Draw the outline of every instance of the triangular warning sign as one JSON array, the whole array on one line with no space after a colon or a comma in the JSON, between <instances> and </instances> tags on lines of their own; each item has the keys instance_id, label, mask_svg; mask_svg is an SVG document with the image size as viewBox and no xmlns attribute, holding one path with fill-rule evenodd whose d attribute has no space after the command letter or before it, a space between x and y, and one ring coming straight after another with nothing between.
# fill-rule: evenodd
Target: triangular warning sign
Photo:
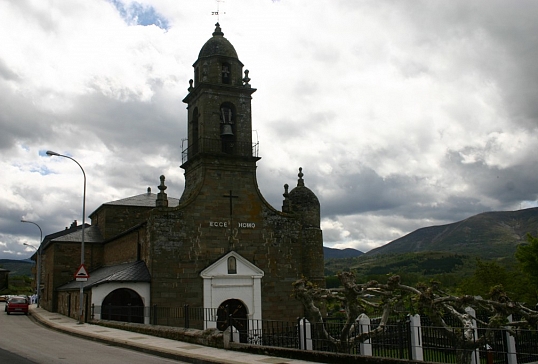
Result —
<instances>
[{"instance_id":1,"label":"triangular warning sign","mask_svg":"<svg viewBox=\"0 0 538 364\"><path fill-rule=\"evenodd\" d=\"M88 274L85 266L83 265L85 264L81 264L77 270L77 271L74 276L76 280L86 280L89 278L89 274Z\"/></svg>"}]
</instances>

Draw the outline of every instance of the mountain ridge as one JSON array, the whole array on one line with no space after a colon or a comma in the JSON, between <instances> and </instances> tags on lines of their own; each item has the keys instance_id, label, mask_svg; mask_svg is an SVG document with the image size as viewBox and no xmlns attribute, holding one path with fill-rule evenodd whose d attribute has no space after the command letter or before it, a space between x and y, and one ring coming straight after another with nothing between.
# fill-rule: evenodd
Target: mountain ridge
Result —
<instances>
[{"instance_id":1,"label":"mountain ridge","mask_svg":"<svg viewBox=\"0 0 538 364\"><path fill-rule=\"evenodd\" d=\"M349 258L356 257L360 256L364 254L363 252L356 249L349 248L341 249L331 248L323 246L324 254L324 258L325 260L330 259L336 259Z\"/></svg>"},{"instance_id":2,"label":"mountain ridge","mask_svg":"<svg viewBox=\"0 0 538 364\"><path fill-rule=\"evenodd\" d=\"M454 223L420 228L404 236L365 253L366 257L381 254L392 254L433 251L446 252L475 255L485 259L503 258L507 255L514 255L517 245L526 242L526 234L538 235L538 207L514 211L504 211L484 212Z\"/></svg>"},{"instance_id":3,"label":"mountain ridge","mask_svg":"<svg viewBox=\"0 0 538 364\"><path fill-rule=\"evenodd\" d=\"M25 259L20 260L6 259L0 259L0 267L1 267L10 271L9 274L10 277L17 276L27 276L31 277L32 275L31 270L35 263L31 260Z\"/></svg>"}]
</instances>

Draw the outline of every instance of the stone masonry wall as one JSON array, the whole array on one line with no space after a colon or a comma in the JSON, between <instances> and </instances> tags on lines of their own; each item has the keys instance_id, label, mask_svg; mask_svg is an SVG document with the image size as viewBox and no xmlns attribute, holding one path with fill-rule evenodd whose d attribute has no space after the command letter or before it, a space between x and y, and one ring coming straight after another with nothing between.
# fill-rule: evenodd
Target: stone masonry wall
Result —
<instances>
[{"instance_id":1,"label":"stone masonry wall","mask_svg":"<svg viewBox=\"0 0 538 364\"><path fill-rule=\"evenodd\" d=\"M137 229L127 234L104 245L104 265L108 266L113 265L136 261L138 256L138 248L140 239L140 235L144 235L145 229Z\"/></svg>"},{"instance_id":2,"label":"stone masonry wall","mask_svg":"<svg viewBox=\"0 0 538 364\"><path fill-rule=\"evenodd\" d=\"M104 205L91 216L92 220L92 225L97 225L104 239L107 240L120 234L132 227L137 225L145 221L149 212L153 207Z\"/></svg>"},{"instance_id":3,"label":"stone masonry wall","mask_svg":"<svg viewBox=\"0 0 538 364\"><path fill-rule=\"evenodd\" d=\"M318 257L318 252L322 247L320 231L305 233L298 218L276 211L265 202L258 191L254 173L250 169L228 168L219 164L219 169L208 169L196 199L177 208L160 208L153 211L148 224L148 237L151 241L152 259L150 271L152 275L152 303L159 305L179 305L188 304L194 307L203 307L202 280L199 273L232 249L263 270L265 274L262 280L262 303L264 319L293 320L302 315L302 306L291 297L293 292L292 283L313 270L305 256ZM305 238L310 241L310 247L317 247L310 253L304 251L309 245L303 245ZM230 189L236 198L232 198L232 216L230 212ZM322 269L315 275L324 275Z\"/></svg>"},{"instance_id":4,"label":"stone masonry wall","mask_svg":"<svg viewBox=\"0 0 538 364\"><path fill-rule=\"evenodd\" d=\"M45 250L42 256L43 262L42 280L45 287L41 299L41 303L44 308L57 313L58 307L58 299L55 294L55 290L59 287L73 280L81 261L80 250L80 243L76 242L72 243L60 243L56 242ZM85 264L89 272L90 271L102 265L102 246L99 244L85 244Z\"/></svg>"}]
</instances>

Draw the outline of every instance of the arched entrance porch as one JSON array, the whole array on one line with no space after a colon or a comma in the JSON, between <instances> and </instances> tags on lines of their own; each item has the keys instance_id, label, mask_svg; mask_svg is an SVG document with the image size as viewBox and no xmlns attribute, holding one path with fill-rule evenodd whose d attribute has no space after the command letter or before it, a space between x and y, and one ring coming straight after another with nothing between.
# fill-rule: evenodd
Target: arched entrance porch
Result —
<instances>
[{"instance_id":1,"label":"arched entrance porch","mask_svg":"<svg viewBox=\"0 0 538 364\"><path fill-rule=\"evenodd\" d=\"M132 289L124 288L119 288L109 293L103 300L101 307L101 319L137 323L144 323L144 306L143 301L139 294Z\"/></svg>"}]
</instances>

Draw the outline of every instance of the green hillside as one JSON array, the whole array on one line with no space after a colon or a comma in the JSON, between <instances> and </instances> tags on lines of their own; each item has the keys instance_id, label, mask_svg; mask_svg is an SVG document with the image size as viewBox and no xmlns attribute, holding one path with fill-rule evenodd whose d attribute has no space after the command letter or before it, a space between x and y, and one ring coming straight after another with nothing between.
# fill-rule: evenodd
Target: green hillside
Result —
<instances>
[{"instance_id":1,"label":"green hillside","mask_svg":"<svg viewBox=\"0 0 538 364\"><path fill-rule=\"evenodd\" d=\"M31 271L34 265L34 261L23 260L0 259L0 267L1 267L10 271L9 274L10 277L19 276L26 276L31 277L33 276Z\"/></svg>"},{"instance_id":2,"label":"green hillside","mask_svg":"<svg viewBox=\"0 0 538 364\"><path fill-rule=\"evenodd\" d=\"M528 232L534 236L538 235L538 207L516 211L496 212L487 212L476 215L462 221L446 225L421 228L403 237L365 253L366 256L389 254L432 251L433 252L447 252L475 256L485 259L498 259L513 256L518 245L526 241L526 236Z\"/></svg>"},{"instance_id":3,"label":"green hillside","mask_svg":"<svg viewBox=\"0 0 538 364\"><path fill-rule=\"evenodd\" d=\"M425 227L360 256L337 259L328 259L325 263L325 271L327 287L339 287L337 273L343 271L354 271L359 282L366 282L372 280L385 281L388 276L396 274L401 276L402 282L412 286L420 282L438 281L446 289L453 292L464 292L468 294L486 294L492 285L501 284L510 292L511 296L522 301L535 302L537 298L530 287L528 281L519 268L514 254L519 244L526 243L526 234L538 236L538 207L512 212L489 212L476 215L462 221L441 226ZM481 267L480 277L475 272Z\"/></svg>"},{"instance_id":4,"label":"green hillside","mask_svg":"<svg viewBox=\"0 0 538 364\"><path fill-rule=\"evenodd\" d=\"M341 271L352 270L356 272L357 276L370 280L382 276L386 276L392 274L407 275L419 277L432 277L440 275L451 274L459 276L463 276L472 272L474 268L476 257L466 255L443 252L420 252L416 253L411 253L391 254L371 256L364 255L355 258L339 259L333 259L325 263L325 271L326 275L334 275Z\"/></svg>"}]
</instances>

